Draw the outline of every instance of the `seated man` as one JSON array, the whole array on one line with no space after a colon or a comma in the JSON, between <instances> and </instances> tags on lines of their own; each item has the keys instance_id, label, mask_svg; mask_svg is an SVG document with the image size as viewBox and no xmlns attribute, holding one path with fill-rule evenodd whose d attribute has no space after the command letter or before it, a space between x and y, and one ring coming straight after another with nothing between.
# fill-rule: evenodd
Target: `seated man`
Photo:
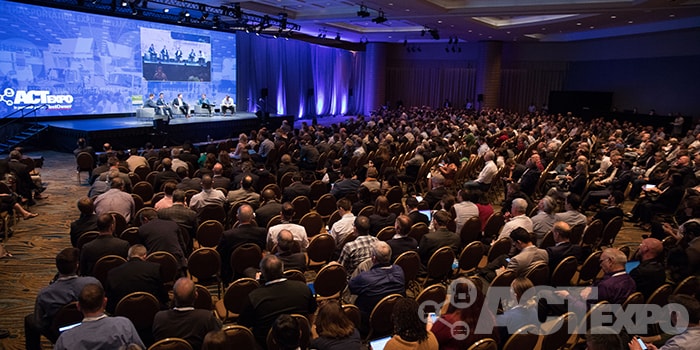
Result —
<instances>
[{"instance_id":1,"label":"seated man","mask_svg":"<svg viewBox=\"0 0 700 350\"><path fill-rule=\"evenodd\" d=\"M239 318L238 324L252 328L255 337L259 344L265 344L266 337L275 320L282 314L301 314L307 316L315 312L317 305L311 291L303 282L283 278L284 264L276 255L267 255L260 261L260 266L262 277L267 282L259 288L250 292L245 301L245 306Z\"/></svg>"},{"instance_id":2,"label":"seated man","mask_svg":"<svg viewBox=\"0 0 700 350\"><path fill-rule=\"evenodd\" d=\"M54 349L58 350L85 349L114 349L125 348L131 344L136 344L142 349L146 348L131 321L123 316L108 317L104 312L107 299L100 283L87 284L82 290L78 298L78 309L82 312L84 317L81 324L64 332L57 340Z\"/></svg>"},{"instance_id":3,"label":"seated man","mask_svg":"<svg viewBox=\"0 0 700 350\"><path fill-rule=\"evenodd\" d=\"M178 94L176 98L173 100L172 105L188 118L190 118L189 107L189 105L184 101L181 93L179 94Z\"/></svg>"},{"instance_id":4,"label":"seated man","mask_svg":"<svg viewBox=\"0 0 700 350\"><path fill-rule=\"evenodd\" d=\"M122 298L127 295L134 292L148 292L157 298L163 307L168 304L169 300L167 290L164 289L160 271L161 266L157 263L146 261L147 251L144 245L136 244L130 247L128 251L129 258L127 262L119 266L113 268L108 272L105 287L108 298L107 311L113 313L117 305Z\"/></svg>"},{"instance_id":5,"label":"seated man","mask_svg":"<svg viewBox=\"0 0 700 350\"><path fill-rule=\"evenodd\" d=\"M361 313L363 322L360 323L366 326L371 312L378 302L383 298L388 295L396 293L403 295L405 294L405 279L403 269L397 265L392 265L390 261L392 252L390 247L386 242L380 241L373 243L372 255L371 257L373 265L369 271L362 272L348 281L348 289L353 295L357 295L356 304Z\"/></svg>"},{"instance_id":6,"label":"seated man","mask_svg":"<svg viewBox=\"0 0 700 350\"><path fill-rule=\"evenodd\" d=\"M77 276L79 260L79 250L76 248L65 248L56 256L55 263L58 270L58 279L53 283L45 287L38 293L33 313L26 316L24 322L26 342L26 349L31 350L41 350L40 336L43 335L53 342L57 340L59 333L53 333L50 328L53 318L62 306L77 300L77 297L85 286L89 284L99 284L99 281L93 277L81 277Z\"/></svg>"},{"instance_id":7,"label":"seated man","mask_svg":"<svg viewBox=\"0 0 700 350\"><path fill-rule=\"evenodd\" d=\"M235 113L235 108L236 106L233 100L234 99L231 99L230 95L226 95L226 96L221 102L221 111L222 115L225 115L227 110L230 110L232 115Z\"/></svg>"},{"instance_id":8,"label":"seated man","mask_svg":"<svg viewBox=\"0 0 700 350\"><path fill-rule=\"evenodd\" d=\"M655 238L647 238L642 241L637 254L640 264L629 272L630 277L634 280L637 287L637 291L641 292L647 300L656 289L665 283L666 279L666 269L663 263L664 255L664 250L662 242Z\"/></svg>"},{"instance_id":9,"label":"seated man","mask_svg":"<svg viewBox=\"0 0 700 350\"><path fill-rule=\"evenodd\" d=\"M198 101L198 103L203 109L207 109L208 110L210 115L212 114L212 109L214 106L214 104L210 102L208 98L207 99L206 94L202 94Z\"/></svg>"},{"instance_id":10,"label":"seated man","mask_svg":"<svg viewBox=\"0 0 700 350\"><path fill-rule=\"evenodd\" d=\"M194 283L190 278L182 277L176 281L173 288L174 308L166 310L160 311L155 315L153 322L153 335L155 341L173 337L184 339L191 345L193 349L200 349L206 334L211 331L217 331L221 329L222 323L211 311L202 309L195 309L193 306L197 295L197 291Z\"/></svg>"}]
</instances>

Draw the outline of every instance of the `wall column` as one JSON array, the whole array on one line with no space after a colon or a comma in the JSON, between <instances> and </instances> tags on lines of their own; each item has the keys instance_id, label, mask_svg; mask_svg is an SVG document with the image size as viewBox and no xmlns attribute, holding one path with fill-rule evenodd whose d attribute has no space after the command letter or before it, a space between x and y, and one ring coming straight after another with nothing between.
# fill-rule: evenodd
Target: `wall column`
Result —
<instances>
[{"instance_id":1,"label":"wall column","mask_svg":"<svg viewBox=\"0 0 700 350\"><path fill-rule=\"evenodd\" d=\"M364 97L365 102L361 112L366 115L369 115L371 111L376 109L385 104L386 100L386 63L387 51L386 44L380 43L368 43L366 46L366 67Z\"/></svg>"},{"instance_id":2,"label":"wall column","mask_svg":"<svg viewBox=\"0 0 700 350\"><path fill-rule=\"evenodd\" d=\"M476 93L483 95L483 102L477 102L475 106L481 108L491 108L499 106L500 96L501 72L502 46L502 42L498 41L483 41L478 43L478 54L476 84Z\"/></svg>"}]
</instances>

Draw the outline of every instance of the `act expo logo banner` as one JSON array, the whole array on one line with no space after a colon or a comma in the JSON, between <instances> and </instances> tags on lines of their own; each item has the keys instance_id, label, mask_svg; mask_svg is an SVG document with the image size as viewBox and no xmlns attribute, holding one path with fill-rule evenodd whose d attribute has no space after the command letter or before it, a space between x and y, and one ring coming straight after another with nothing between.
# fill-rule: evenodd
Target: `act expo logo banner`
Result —
<instances>
[{"instance_id":1,"label":"act expo logo banner","mask_svg":"<svg viewBox=\"0 0 700 350\"><path fill-rule=\"evenodd\" d=\"M18 109L28 105L32 105L47 104L47 109L52 110L60 110L71 109L74 98L71 94L61 95L53 95L47 90L16 90L12 88L6 88L0 97L0 101L11 107Z\"/></svg>"}]
</instances>

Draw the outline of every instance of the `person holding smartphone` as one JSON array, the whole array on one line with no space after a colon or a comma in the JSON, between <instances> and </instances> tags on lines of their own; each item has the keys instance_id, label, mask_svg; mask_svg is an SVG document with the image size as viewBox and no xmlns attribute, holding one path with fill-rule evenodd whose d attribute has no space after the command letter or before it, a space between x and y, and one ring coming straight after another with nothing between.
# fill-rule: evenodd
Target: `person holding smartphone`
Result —
<instances>
[{"instance_id":1,"label":"person holding smartphone","mask_svg":"<svg viewBox=\"0 0 700 350\"><path fill-rule=\"evenodd\" d=\"M650 342L661 340L660 336L642 339L636 337L628 343L630 350L660 350L683 349L687 350L696 349L700 349L700 342L697 341L700 339L700 302L691 296L682 294L669 296L669 304L679 304L687 310L687 315L688 319L682 319L687 316L677 312L671 313L670 317L672 325L681 325L687 323L687 327L678 334L667 340L663 346L658 347Z\"/></svg>"}]
</instances>

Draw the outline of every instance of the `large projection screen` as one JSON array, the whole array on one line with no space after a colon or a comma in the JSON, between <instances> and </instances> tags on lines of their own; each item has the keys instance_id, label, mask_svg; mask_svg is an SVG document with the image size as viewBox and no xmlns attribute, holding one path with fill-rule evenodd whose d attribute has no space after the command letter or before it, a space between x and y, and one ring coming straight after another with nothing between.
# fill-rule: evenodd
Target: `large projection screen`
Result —
<instances>
[{"instance_id":1,"label":"large projection screen","mask_svg":"<svg viewBox=\"0 0 700 350\"><path fill-rule=\"evenodd\" d=\"M0 9L0 117L29 105L48 104L48 108L37 112L38 117L76 116L132 113L147 97L148 93L164 93L166 99L171 101L181 92L186 102L193 104L203 93L217 105L227 94L236 99L236 42L234 34L62 10L1 1Z\"/></svg>"}]
</instances>

